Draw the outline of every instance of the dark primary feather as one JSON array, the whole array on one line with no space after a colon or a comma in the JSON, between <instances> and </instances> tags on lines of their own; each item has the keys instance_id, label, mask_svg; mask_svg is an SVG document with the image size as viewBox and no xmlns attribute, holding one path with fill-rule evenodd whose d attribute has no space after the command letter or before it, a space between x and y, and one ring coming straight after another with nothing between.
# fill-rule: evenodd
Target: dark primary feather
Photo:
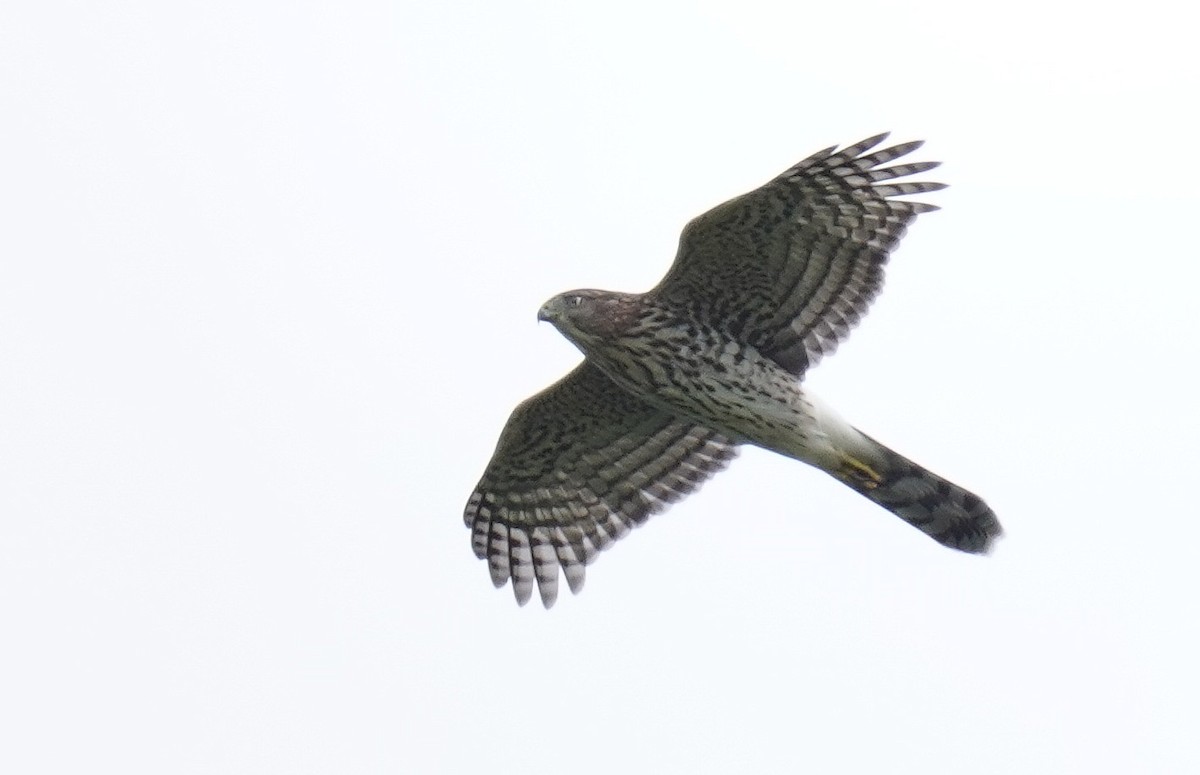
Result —
<instances>
[{"instance_id":1,"label":"dark primary feather","mask_svg":"<svg viewBox=\"0 0 1200 775\"><path fill-rule=\"evenodd\" d=\"M937 161L882 166L921 147L921 142L911 142L869 152L887 137L886 132L835 152L835 146L804 159L762 187L727 202L694 219L683 231L676 260L660 284L647 294L648 298L686 309L699 320L725 328L733 338L752 345L794 374L800 375L824 355L829 354L863 316L883 284L883 265L911 222L918 214L938 209L932 205L891 198L940 190L944 184L894 181L938 166Z\"/></svg>"},{"instance_id":2,"label":"dark primary feather","mask_svg":"<svg viewBox=\"0 0 1200 775\"><path fill-rule=\"evenodd\" d=\"M493 582L499 587L511 579L518 603L526 603L536 580L544 606L549 607L555 602L560 565L573 592L582 588L586 565L603 549L667 505L692 492L736 455L737 446L715 432L672 416L619 389L599 369L585 362L557 383L522 403L513 413L503 431L492 460L467 505L464 518L473 535L475 556L488 560Z\"/></svg>"}]
</instances>

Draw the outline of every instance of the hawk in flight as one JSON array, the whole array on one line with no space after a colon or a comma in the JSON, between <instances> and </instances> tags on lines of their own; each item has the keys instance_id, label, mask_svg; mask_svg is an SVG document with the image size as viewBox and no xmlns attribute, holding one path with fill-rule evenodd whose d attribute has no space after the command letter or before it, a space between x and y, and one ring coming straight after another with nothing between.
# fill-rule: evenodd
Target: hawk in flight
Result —
<instances>
[{"instance_id":1,"label":"hawk in flight","mask_svg":"<svg viewBox=\"0 0 1200 775\"><path fill-rule=\"evenodd\" d=\"M937 161L886 165L922 146L915 141L876 150L886 133L837 150L836 145L808 157L760 188L726 202L693 220L683 231L675 262L658 286L643 294L588 290L568 291L549 300L538 312L584 353L586 359L563 379L517 406L464 513L476 556L486 560L495 586L511 581L518 604L527 603L536 582L544 607L556 602L560 566L572 593L582 589L586 565L608 546L725 467L743 444L754 444L819 468L948 547L983 554L1002 530L992 510L976 495L922 468L847 423L801 385L805 372L833 350L865 313L882 286L885 260L916 216L937 207L896 197L940 190L944 184L899 180L937 167Z\"/></svg>"}]
</instances>

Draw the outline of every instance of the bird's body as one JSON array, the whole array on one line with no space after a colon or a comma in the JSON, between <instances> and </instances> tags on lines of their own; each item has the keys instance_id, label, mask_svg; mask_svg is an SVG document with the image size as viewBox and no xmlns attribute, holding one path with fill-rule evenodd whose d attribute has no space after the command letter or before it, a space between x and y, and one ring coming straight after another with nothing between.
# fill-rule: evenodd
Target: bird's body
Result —
<instances>
[{"instance_id":1,"label":"bird's body","mask_svg":"<svg viewBox=\"0 0 1200 775\"><path fill-rule=\"evenodd\" d=\"M640 327L610 340L585 345L588 358L621 388L670 413L702 424L737 442L753 444L814 464L828 447L819 428L817 406L796 378L750 345L736 342L725 332L692 325L675 318L662 321L661 325Z\"/></svg>"},{"instance_id":2,"label":"bird's body","mask_svg":"<svg viewBox=\"0 0 1200 775\"><path fill-rule=\"evenodd\" d=\"M684 232L675 264L659 286L643 295L581 289L554 297L538 312L584 352L585 364L514 411L465 515L477 556L487 559L497 586L511 579L519 602L527 601L535 579L547 608L555 601L559 566L575 592L582 585L584 565L631 527L691 491L733 457L739 444L753 444L818 467L948 546L972 552L984 552L1001 529L992 511L977 497L918 466L857 430L804 388L801 379L806 370L833 349L859 319L882 284L882 265L910 221L933 206L889 198L943 187L932 183L881 183L935 166L932 162L876 168L920 146L914 142L860 156L884 138L879 135L834 155L832 148L810 157L762 188L719 206L692 222Z\"/></svg>"},{"instance_id":3,"label":"bird's body","mask_svg":"<svg viewBox=\"0 0 1200 775\"><path fill-rule=\"evenodd\" d=\"M582 349L592 363L621 388L670 413L702 423L728 437L775 449L803 434L811 414L797 379L750 345L738 342L727 332L688 320L684 313L645 304L638 298L622 300L638 311L617 328L608 317L600 326L603 336L570 326L552 307L541 317L556 322L563 320L564 333ZM583 297L585 303L600 305L604 301ZM576 291L565 295L568 300L588 292Z\"/></svg>"}]
</instances>

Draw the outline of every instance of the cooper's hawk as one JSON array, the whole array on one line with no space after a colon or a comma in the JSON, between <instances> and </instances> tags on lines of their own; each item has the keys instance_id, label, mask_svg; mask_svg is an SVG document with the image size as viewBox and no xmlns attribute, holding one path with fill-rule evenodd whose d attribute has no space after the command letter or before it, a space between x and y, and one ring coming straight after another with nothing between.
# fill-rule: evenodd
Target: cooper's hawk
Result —
<instances>
[{"instance_id":1,"label":"cooper's hawk","mask_svg":"<svg viewBox=\"0 0 1200 775\"><path fill-rule=\"evenodd\" d=\"M801 377L848 334L881 288L886 258L915 216L938 208L893 197L940 190L944 184L896 180L937 167L937 161L882 166L922 146L918 141L872 151L888 135L882 134L837 151L835 146L810 156L760 188L722 204L692 221L684 230L675 262L660 284L643 295L580 289L553 297L538 312L584 353L585 361L557 383L519 405L505 426L494 454L464 513L476 556L486 560L497 588L511 579L518 603L528 602L535 580L545 607L555 603L560 566L573 593L583 586L586 564L632 527L694 490L735 456L740 443L754 444L818 467L948 547L982 554L1002 531L994 514L980 498L913 463L845 422L801 385Z\"/></svg>"}]
</instances>

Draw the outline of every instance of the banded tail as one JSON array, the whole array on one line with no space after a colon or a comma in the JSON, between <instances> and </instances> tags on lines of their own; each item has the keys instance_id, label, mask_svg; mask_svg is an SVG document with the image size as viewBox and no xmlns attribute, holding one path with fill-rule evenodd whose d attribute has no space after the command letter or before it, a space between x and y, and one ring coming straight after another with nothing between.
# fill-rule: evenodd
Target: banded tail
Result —
<instances>
[{"instance_id":1,"label":"banded tail","mask_svg":"<svg viewBox=\"0 0 1200 775\"><path fill-rule=\"evenodd\" d=\"M948 547L971 553L987 553L995 539L1004 533L995 514L981 498L927 470L860 432L867 445L860 454L852 455L842 452L842 462L833 475L861 494Z\"/></svg>"}]
</instances>

